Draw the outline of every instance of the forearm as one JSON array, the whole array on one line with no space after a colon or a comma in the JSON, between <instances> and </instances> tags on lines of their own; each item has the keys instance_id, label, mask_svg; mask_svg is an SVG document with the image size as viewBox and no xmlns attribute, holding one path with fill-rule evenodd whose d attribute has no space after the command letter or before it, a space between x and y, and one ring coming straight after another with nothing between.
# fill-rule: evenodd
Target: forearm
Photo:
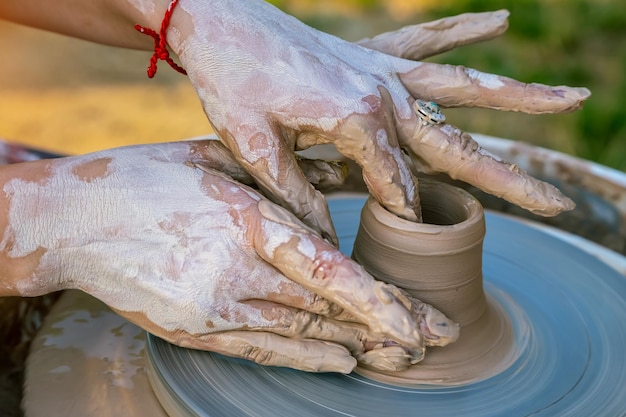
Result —
<instances>
[{"instance_id":1,"label":"forearm","mask_svg":"<svg viewBox=\"0 0 626 417\"><path fill-rule=\"evenodd\" d=\"M29 26L104 44L136 49L153 50L153 39L141 34L134 29L134 24L138 24L158 30L169 0L62 0L58 1L36 0L2 0L0 4L0 18Z\"/></svg>"}]
</instances>

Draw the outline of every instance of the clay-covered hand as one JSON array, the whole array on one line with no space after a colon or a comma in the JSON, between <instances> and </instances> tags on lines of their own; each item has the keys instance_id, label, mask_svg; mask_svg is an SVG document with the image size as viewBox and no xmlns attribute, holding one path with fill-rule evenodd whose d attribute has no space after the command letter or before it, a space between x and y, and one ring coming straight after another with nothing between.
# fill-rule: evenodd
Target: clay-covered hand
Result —
<instances>
[{"instance_id":1,"label":"clay-covered hand","mask_svg":"<svg viewBox=\"0 0 626 417\"><path fill-rule=\"evenodd\" d=\"M22 296L34 296L64 288L78 288L100 299L123 316L162 338L180 345L253 360L261 364L285 366L311 371L351 372L359 358L366 366L401 370L422 359L425 346L445 344L456 339L459 328L433 308L413 300L394 287L374 280L364 269L313 232L287 210L265 199L260 193L213 169L217 168L246 180L246 175L219 141L201 141L121 148L83 156L36 162L40 169L24 163L3 186L9 199L8 222L1 243L6 266L28 261L33 263L32 272L10 285Z\"/></svg>"},{"instance_id":2,"label":"clay-covered hand","mask_svg":"<svg viewBox=\"0 0 626 417\"><path fill-rule=\"evenodd\" d=\"M357 44L317 31L261 0L219 0L208 2L180 2L173 14L167 34L168 43L181 59L217 134L268 197L286 207L323 236L334 242L334 231L323 196L309 185L297 166L293 151L324 143L333 143L340 152L360 165L370 192L390 211L408 220L418 220L420 215L416 181L403 155L401 147L432 170L445 171L487 190L539 211L565 208L555 192L498 163L473 146L460 131L447 125L424 126L412 107L416 99L439 102L442 106L476 106L533 113L562 112L578 109L589 94L585 89L527 84L461 67L415 62L370 49L375 48L407 57L420 56L407 45L423 32L426 45L435 45L426 54L501 33L506 27L506 12L496 12L488 18L492 22L484 32L475 32L477 16L454 19L395 33ZM470 27L475 27L465 39L460 34L464 27ZM528 205L527 194L533 197Z\"/></svg>"}]
</instances>

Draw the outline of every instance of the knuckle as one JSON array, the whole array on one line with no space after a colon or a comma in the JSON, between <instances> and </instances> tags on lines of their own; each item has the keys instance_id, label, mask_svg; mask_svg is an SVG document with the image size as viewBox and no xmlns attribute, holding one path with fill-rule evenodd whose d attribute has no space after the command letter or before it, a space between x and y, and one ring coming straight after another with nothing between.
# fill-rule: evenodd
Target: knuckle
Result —
<instances>
[{"instance_id":1,"label":"knuckle","mask_svg":"<svg viewBox=\"0 0 626 417\"><path fill-rule=\"evenodd\" d=\"M274 363L276 353L266 349L262 347L249 344L245 345L241 346L239 353L240 357L250 360L261 365L270 365Z\"/></svg>"},{"instance_id":2,"label":"knuckle","mask_svg":"<svg viewBox=\"0 0 626 417\"><path fill-rule=\"evenodd\" d=\"M311 273L313 279L319 283L324 284L329 284L335 276L336 278L338 266L324 256L324 254L320 254L320 256L314 260L313 264L313 268Z\"/></svg>"},{"instance_id":3,"label":"knuckle","mask_svg":"<svg viewBox=\"0 0 626 417\"><path fill-rule=\"evenodd\" d=\"M341 307L336 304L331 302L325 298L315 293L311 308L311 310L316 312L318 314L331 318L340 316L344 311Z\"/></svg>"},{"instance_id":4,"label":"knuckle","mask_svg":"<svg viewBox=\"0 0 626 417\"><path fill-rule=\"evenodd\" d=\"M319 334L323 326L320 316L304 311L299 311L291 322L289 328L289 334L294 336L304 334L310 335L311 334Z\"/></svg>"}]
</instances>

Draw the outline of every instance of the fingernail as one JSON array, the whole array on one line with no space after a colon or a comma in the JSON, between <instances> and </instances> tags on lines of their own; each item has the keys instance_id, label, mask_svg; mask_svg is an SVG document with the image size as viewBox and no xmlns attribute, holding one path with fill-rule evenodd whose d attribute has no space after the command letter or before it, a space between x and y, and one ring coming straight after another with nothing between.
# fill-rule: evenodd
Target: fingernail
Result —
<instances>
[{"instance_id":1,"label":"fingernail","mask_svg":"<svg viewBox=\"0 0 626 417\"><path fill-rule=\"evenodd\" d=\"M552 89L552 93L562 98L568 97L573 98L572 96L577 96L574 98L580 101L585 100L590 97L591 93L589 89L582 87L564 87L566 88L560 87L562 88L556 88Z\"/></svg>"},{"instance_id":2,"label":"fingernail","mask_svg":"<svg viewBox=\"0 0 626 417\"><path fill-rule=\"evenodd\" d=\"M494 16L498 17L496 18L504 19L508 18L510 16L510 12L509 11L505 9L501 9L494 12Z\"/></svg>"}]
</instances>

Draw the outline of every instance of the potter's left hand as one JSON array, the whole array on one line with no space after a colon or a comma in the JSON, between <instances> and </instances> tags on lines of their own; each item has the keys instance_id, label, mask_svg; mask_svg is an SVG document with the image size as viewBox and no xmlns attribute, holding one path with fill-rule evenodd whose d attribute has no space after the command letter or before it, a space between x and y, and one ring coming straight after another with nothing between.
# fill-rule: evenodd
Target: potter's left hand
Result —
<instances>
[{"instance_id":1,"label":"potter's left hand","mask_svg":"<svg viewBox=\"0 0 626 417\"><path fill-rule=\"evenodd\" d=\"M311 371L351 372L357 361L376 368L400 370L423 358L425 346L442 345L456 340L459 328L430 306L411 299L395 287L375 280L362 267L324 240L285 209L224 174L240 177L242 170L218 141L184 142L113 149L94 154L5 166L0 168L0 245L0 295L34 296L72 287L93 295L136 324L173 343L247 359L266 365L286 366Z\"/></svg>"},{"instance_id":2,"label":"potter's left hand","mask_svg":"<svg viewBox=\"0 0 626 417\"><path fill-rule=\"evenodd\" d=\"M267 196L286 207L325 237L334 239L334 231L323 196L308 184L296 165L293 149L303 149L316 144L333 143L340 152L360 165L371 194L390 211L409 220L419 220L419 204L415 180L403 157L402 148L432 171L444 171L534 210L548 214L569 208L569 202L555 190L501 164L476 147L467 135L449 125L424 125L414 110L415 99L436 102L445 107L474 106L531 113L557 113L577 110L590 93L585 89L527 84L461 67L414 62L369 49L376 48L402 55L373 40L360 46L314 30L263 1L222 0L209 2L180 2L171 19L168 41L180 58L219 137L254 177ZM507 12L496 14L501 23Z\"/></svg>"}]
</instances>

